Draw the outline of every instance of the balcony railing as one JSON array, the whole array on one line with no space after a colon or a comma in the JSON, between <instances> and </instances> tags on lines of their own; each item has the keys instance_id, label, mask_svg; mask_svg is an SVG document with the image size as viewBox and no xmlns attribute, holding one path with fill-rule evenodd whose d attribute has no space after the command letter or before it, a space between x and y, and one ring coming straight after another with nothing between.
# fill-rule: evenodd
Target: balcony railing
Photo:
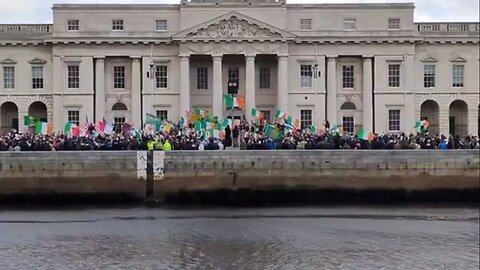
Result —
<instances>
[{"instance_id":1,"label":"balcony railing","mask_svg":"<svg viewBox=\"0 0 480 270\"><path fill-rule=\"evenodd\" d=\"M420 32L449 32L453 33L472 32L479 32L480 30L480 24L478 23L417 23L417 30Z\"/></svg>"},{"instance_id":2,"label":"balcony railing","mask_svg":"<svg viewBox=\"0 0 480 270\"><path fill-rule=\"evenodd\" d=\"M52 33L53 25L51 24L0 24L0 34L9 34L24 33L45 34Z\"/></svg>"}]
</instances>

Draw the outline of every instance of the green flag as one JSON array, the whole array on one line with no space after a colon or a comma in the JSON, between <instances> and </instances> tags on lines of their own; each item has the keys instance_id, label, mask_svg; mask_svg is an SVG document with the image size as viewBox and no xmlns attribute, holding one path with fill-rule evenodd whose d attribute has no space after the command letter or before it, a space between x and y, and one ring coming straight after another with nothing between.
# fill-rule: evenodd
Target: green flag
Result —
<instances>
[{"instance_id":1,"label":"green flag","mask_svg":"<svg viewBox=\"0 0 480 270\"><path fill-rule=\"evenodd\" d=\"M272 137L274 128L272 125L266 125L265 128L265 135L269 137Z\"/></svg>"},{"instance_id":2,"label":"green flag","mask_svg":"<svg viewBox=\"0 0 480 270\"><path fill-rule=\"evenodd\" d=\"M225 102L225 106L228 108L233 108L234 106L234 97L230 94L226 94L224 97Z\"/></svg>"},{"instance_id":3,"label":"green flag","mask_svg":"<svg viewBox=\"0 0 480 270\"><path fill-rule=\"evenodd\" d=\"M415 126L412 128L420 128L422 125L422 121L416 121Z\"/></svg>"},{"instance_id":4,"label":"green flag","mask_svg":"<svg viewBox=\"0 0 480 270\"><path fill-rule=\"evenodd\" d=\"M194 124L194 130L197 132L202 130L202 122L200 121L196 121Z\"/></svg>"},{"instance_id":5,"label":"green flag","mask_svg":"<svg viewBox=\"0 0 480 270\"><path fill-rule=\"evenodd\" d=\"M251 113L252 116L256 118L260 118L260 111L256 110L258 109L252 108Z\"/></svg>"},{"instance_id":6,"label":"green flag","mask_svg":"<svg viewBox=\"0 0 480 270\"><path fill-rule=\"evenodd\" d=\"M364 140L368 140L368 132L366 132L366 131L362 129L362 130L359 131L357 135L359 139Z\"/></svg>"},{"instance_id":7,"label":"green flag","mask_svg":"<svg viewBox=\"0 0 480 270\"><path fill-rule=\"evenodd\" d=\"M309 129L311 133L317 133L317 129L318 130L316 126L314 125L312 125L312 127L311 125Z\"/></svg>"},{"instance_id":8,"label":"green flag","mask_svg":"<svg viewBox=\"0 0 480 270\"><path fill-rule=\"evenodd\" d=\"M69 122L67 122L64 127L64 132L67 134L71 134L73 126L73 124Z\"/></svg>"},{"instance_id":9,"label":"green flag","mask_svg":"<svg viewBox=\"0 0 480 270\"><path fill-rule=\"evenodd\" d=\"M24 124L25 126L29 126L36 125L36 124L38 121L39 120L31 116L26 115L25 117L24 115Z\"/></svg>"}]
</instances>

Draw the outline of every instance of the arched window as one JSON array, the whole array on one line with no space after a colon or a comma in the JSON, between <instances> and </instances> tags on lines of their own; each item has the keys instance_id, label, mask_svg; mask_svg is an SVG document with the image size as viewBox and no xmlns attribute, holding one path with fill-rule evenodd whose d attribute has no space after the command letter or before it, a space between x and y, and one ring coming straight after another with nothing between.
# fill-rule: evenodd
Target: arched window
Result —
<instances>
[{"instance_id":1,"label":"arched window","mask_svg":"<svg viewBox=\"0 0 480 270\"><path fill-rule=\"evenodd\" d=\"M340 109L343 110L356 110L356 107L354 103L350 102L346 102L342 104Z\"/></svg>"},{"instance_id":2,"label":"arched window","mask_svg":"<svg viewBox=\"0 0 480 270\"><path fill-rule=\"evenodd\" d=\"M122 103L117 103L112 106L112 111L127 111L128 109L126 105Z\"/></svg>"}]
</instances>

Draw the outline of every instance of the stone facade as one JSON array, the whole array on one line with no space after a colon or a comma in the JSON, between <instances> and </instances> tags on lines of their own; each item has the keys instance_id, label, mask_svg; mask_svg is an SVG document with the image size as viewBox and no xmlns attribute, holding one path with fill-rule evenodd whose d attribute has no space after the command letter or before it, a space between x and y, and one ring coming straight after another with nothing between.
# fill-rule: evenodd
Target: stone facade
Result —
<instances>
[{"instance_id":1,"label":"stone facade","mask_svg":"<svg viewBox=\"0 0 480 270\"><path fill-rule=\"evenodd\" d=\"M478 133L479 117L479 23L413 23L414 4L287 4L284 0L226 1L183 0L177 5L101 5L80 5L58 4L53 6L54 24L42 25L0 25L0 133L12 128L24 129L23 116L29 114L53 123L56 130L61 130L66 121L82 124L87 121L128 121L139 127L146 113L157 114L174 121L193 108L200 108L221 117L245 117L250 120L251 107L269 113L272 120L277 108L301 120L302 125L329 123L343 125L346 131L357 132L362 129L378 132L411 132L415 121L427 118L433 132L460 134ZM223 98L232 83L238 84L238 96L245 97L244 110L229 111L224 107Z\"/></svg>"}]
</instances>

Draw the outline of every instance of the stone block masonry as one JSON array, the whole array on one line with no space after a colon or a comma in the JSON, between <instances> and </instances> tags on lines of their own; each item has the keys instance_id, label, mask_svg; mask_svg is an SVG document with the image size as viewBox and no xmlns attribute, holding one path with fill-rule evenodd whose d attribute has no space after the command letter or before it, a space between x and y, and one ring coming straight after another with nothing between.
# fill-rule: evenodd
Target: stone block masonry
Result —
<instances>
[{"instance_id":1,"label":"stone block masonry","mask_svg":"<svg viewBox=\"0 0 480 270\"><path fill-rule=\"evenodd\" d=\"M84 152L0 152L0 196L47 194L128 194L142 200L147 198L147 194L153 194L153 198L163 198L168 194L183 192L196 192L226 190L260 190L264 191L284 189L327 190L353 190L357 191L380 190L428 191L433 190L478 190L480 185L479 180L480 154L479 150L429 151L353 151L305 150L283 151L177 151L165 152L161 158L155 158L153 167L158 168L158 162L162 162L163 175L147 188L146 177L139 177L139 155L135 151Z\"/></svg>"}]
</instances>

